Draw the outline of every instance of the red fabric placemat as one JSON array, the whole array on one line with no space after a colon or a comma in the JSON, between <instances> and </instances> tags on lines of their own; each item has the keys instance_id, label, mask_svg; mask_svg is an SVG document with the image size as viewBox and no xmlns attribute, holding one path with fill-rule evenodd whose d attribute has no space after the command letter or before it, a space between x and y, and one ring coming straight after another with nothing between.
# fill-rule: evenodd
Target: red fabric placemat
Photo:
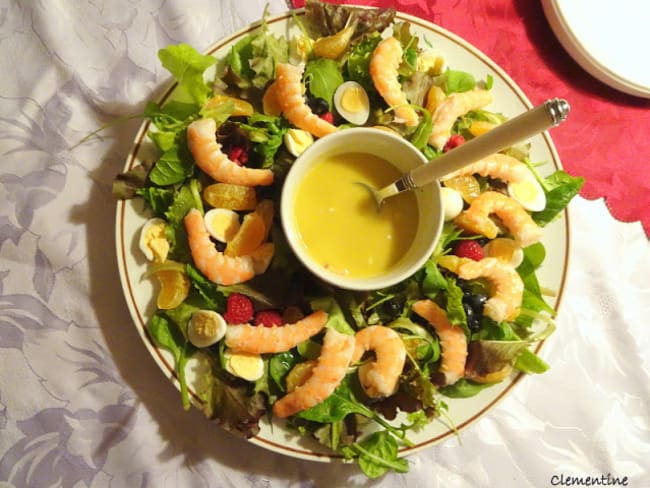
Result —
<instances>
[{"instance_id":1,"label":"red fabric placemat","mask_svg":"<svg viewBox=\"0 0 650 488\"><path fill-rule=\"evenodd\" d=\"M430 21L460 36L479 49L501 66L524 91L533 104L538 104L551 97L560 97L568 100L572 108L569 119L551 134L565 170L573 175L585 176L586 181L580 195L588 199L604 198L614 218L627 222L640 220L646 232L650 237L650 100L631 96L618 92L589 75L568 55L554 35L538 1L494 0L487 2L472 0L361 0L347 1L335 0L328 3L346 3L391 8ZM291 0L294 7L304 7L304 0Z\"/></svg>"}]
</instances>

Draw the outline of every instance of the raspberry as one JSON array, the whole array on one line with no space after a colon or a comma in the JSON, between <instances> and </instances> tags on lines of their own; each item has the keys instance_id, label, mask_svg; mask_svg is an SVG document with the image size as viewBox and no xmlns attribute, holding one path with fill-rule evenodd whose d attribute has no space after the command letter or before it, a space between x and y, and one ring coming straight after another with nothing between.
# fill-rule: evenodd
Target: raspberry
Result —
<instances>
[{"instance_id":1,"label":"raspberry","mask_svg":"<svg viewBox=\"0 0 650 488\"><path fill-rule=\"evenodd\" d=\"M266 327L279 326L283 325L283 319L281 314L276 310L263 310L256 313L254 320L254 325L262 325Z\"/></svg>"},{"instance_id":2,"label":"raspberry","mask_svg":"<svg viewBox=\"0 0 650 488\"><path fill-rule=\"evenodd\" d=\"M465 142L466 142L464 137L462 135L458 134L453 134L449 139L443 148L443 152L448 152L448 151L457 147Z\"/></svg>"},{"instance_id":3,"label":"raspberry","mask_svg":"<svg viewBox=\"0 0 650 488\"><path fill-rule=\"evenodd\" d=\"M334 117L333 113L328 111L320 115L319 117L327 122L331 123L329 124L334 124Z\"/></svg>"},{"instance_id":4,"label":"raspberry","mask_svg":"<svg viewBox=\"0 0 650 488\"><path fill-rule=\"evenodd\" d=\"M237 293L234 293L228 296L226 307L226 312L224 315L226 322L230 324L241 324L249 322L253 317L254 310L252 301L245 295Z\"/></svg>"},{"instance_id":5,"label":"raspberry","mask_svg":"<svg viewBox=\"0 0 650 488\"><path fill-rule=\"evenodd\" d=\"M241 166L245 165L248 161L248 155L244 147L238 146L233 146L228 152L228 159L236 163Z\"/></svg>"},{"instance_id":6,"label":"raspberry","mask_svg":"<svg viewBox=\"0 0 650 488\"><path fill-rule=\"evenodd\" d=\"M484 253L483 249L480 244L476 241L472 240L462 240L455 245L454 250L454 254L459 257L463 257L471 259L476 261L480 261L484 257Z\"/></svg>"}]
</instances>

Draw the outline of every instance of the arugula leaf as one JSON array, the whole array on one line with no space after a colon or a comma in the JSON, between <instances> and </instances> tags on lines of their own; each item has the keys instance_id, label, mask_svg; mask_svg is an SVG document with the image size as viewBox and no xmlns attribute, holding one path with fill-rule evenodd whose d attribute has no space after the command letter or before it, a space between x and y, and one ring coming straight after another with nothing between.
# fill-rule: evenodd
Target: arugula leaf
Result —
<instances>
[{"instance_id":1,"label":"arugula leaf","mask_svg":"<svg viewBox=\"0 0 650 488\"><path fill-rule=\"evenodd\" d=\"M208 85L203 78L203 74L207 68L215 64L218 61L212 56L202 54L197 51L191 46L182 43L177 45L171 45L158 51L158 56L162 64L176 79L178 83L178 89L188 95L192 101L200 105L206 100L210 90Z\"/></svg>"},{"instance_id":2,"label":"arugula leaf","mask_svg":"<svg viewBox=\"0 0 650 488\"><path fill-rule=\"evenodd\" d=\"M451 385L444 386L438 390L441 394L451 398L467 398L475 396L483 390L495 384L493 383L476 383L461 377L458 381Z\"/></svg>"},{"instance_id":3,"label":"arugula leaf","mask_svg":"<svg viewBox=\"0 0 650 488\"><path fill-rule=\"evenodd\" d=\"M352 453L358 455L358 462L361 469L367 477L373 479L384 475L390 470L400 473L407 473L409 468L407 460L402 458L398 457L398 446L396 441L387 431L379 431L370 435L362 441L348 446L343 449L348 456Z\"/></svg>"},{"instance_id":4,"label":"arugula leaf","mask_svg":"<svg viewBox=\"0 0 650 488\"><path fill-rule=\"evenodd\" d=\"M333 97L336 90L344 81L338 64L336 61L326 58L317 58L308 62L305 67L304 76L305 82L312 96L325 99L331 109L333 106Z\"/></svg>"}]
</instances>

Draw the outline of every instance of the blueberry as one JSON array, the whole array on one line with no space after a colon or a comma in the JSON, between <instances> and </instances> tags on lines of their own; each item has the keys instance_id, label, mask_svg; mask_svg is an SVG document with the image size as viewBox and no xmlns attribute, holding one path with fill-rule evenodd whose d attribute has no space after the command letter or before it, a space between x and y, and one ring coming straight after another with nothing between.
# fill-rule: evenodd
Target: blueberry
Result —
<instances>
[{"instance_id":1,"label":"blueberry","mask_svg":"<svg viewBox=\"0 0 650 488\"><path fill-rule=\"evenodd\" d=\"M315 115L319 116L325 113L330 111L329 105L327 101L322 98L310 98L307 103L310 108Z\"/></svg>"},{"instance_id":2,"label":"blueberry","mask_svg":"<svg viewBox=\"0 0 650 488\"><path fill-rule=\"evenodd\" d=\"M473 312L477 315L482 315L484 306L487 300L487 296L483 294L468 294L463 296L463 303L467 305L472 308Z\"/></svg>"},{"instance_id":3,"label":"blueberry","mask_svg":"<svg viewBox=\"0 0 650 488\"><path fill-rule=\"evenodd\" d=\"M475 314L473 308L464 301L463 302L463 306L467 320L468 323L474 319Z\"/></svg>"}]
</instances>

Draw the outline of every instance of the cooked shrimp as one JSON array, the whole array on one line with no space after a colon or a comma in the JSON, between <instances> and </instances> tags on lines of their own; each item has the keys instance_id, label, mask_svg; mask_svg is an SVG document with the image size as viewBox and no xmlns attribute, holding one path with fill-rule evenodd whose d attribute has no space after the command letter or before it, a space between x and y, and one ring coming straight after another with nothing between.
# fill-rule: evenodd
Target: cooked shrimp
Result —
<instances>
[{"instance_id":1,"label":"cooked shrimp","mask_svg":"<svg viewBox=\"0 0 650 488\"><path fill-rule=\"evenodd\" d=\"M330 327L325 334L320 356L309 377L304 383L277 401L273 406L273 412L277 417L285 418L312 407L322 402L332 394L345 376L355 347L355 341L354 336L343 334Z\"/></svg>"},{"instance_id":2,"label":"cooked shrimp","mask_svg":"<svg viewBox=\"0 0 650 488\"><path fill-rule=\"evenodd\" d=\"M303 95L301 79L302 79L302 68L284 63L278 63L276 66L275 96L283 114L293 125L310 133L314 136L319 138L334 132L338 129L335 126L315 115L306 103Z\"/></svg>"},{"instance_id":3,"label":"cooked shrimp","mask_svg":"<svg viewBox=\"0 0 650 488\"><path fill-rule=\"evenodd\" d=\"M446 312L431 300L426 299L415 302L412 307L415 313L422 317L430 323L434 329L439 339L441 348L441 361L440 370L444 375L446 385L450 385L454 383L464 376L465 365L468 353L468 347L466 335L461 327L453 325L449 322Z\"/></svg>"},{"instance_id":4,"label":"cooked shrimp","mask_svg":"<svg viewBox=\"0 0 650 488\"><path fill-rule=\"evenodd\" d=\"M403 91L398 78L398 69L401 62L403 51L400 43L395 37L389 37L382 40L376 47L371 56L369 68L370 76L377 91L388 105L394 109L396 117L402 121L408 126L414 126L418 124L418 116L414 109L410 106L406 95Z\"/></svg>"},{"instance_id":5,"label":"cooked shrimp","mask_svg":"<svg viewBox=\"0 0 650 488\"><path fill-rule=\"evenodd\" d=\"M296 346L322 330L327 320L327 313L323 311L317 311L292 324L271 327L253 326L248 324L228 325L225 337L225 344L234 351L252 354L260 354L285 352Z\"/></svg>"},{"instance_id":6,"label":"cooked shrimp","mask_svg":"<svg viewBox=\"0 0 650 488\"><path fill-rule=\"evenodd\" d=\"M513 320L518 316L522 301L524 287L522 279L513 266L498 258L485 257L478 262L468 258L461 258L451 255L439 257L439 265L457 274L461 278L467 280L482 278L486 279L491 286L491 295L484 305L484 315L498 322L506 320Z\"/></svg>"},{"instance_id":7,"label":"cooked shrimp","mask_svg":"<svg viewBox=\"0 0 650 488\"><path fill-rule=\"evenodd\" d=\"M212 119L202 119L192 122L187 129L187 137L188 145L198 167L215 180L221 182L246 186L269 185L273 183L273 172L268 169L259 169L243 167L232 161L221 151L221 146L216 140L216 122Z\"/></svg>"},{"instance_id":8,"label":"cooked shrimp","mask_svg":"<svg viewBox=\"0 0 650 488\"><path fill-rule=\"evenodd\" d=\"M454 124L458 118L473 110L477 110L487 105L492 102L492 94L486 90L471 90L465 92L453 93L443 100L437 107L432 116L433 129L428 142L438 149L442 149L451 136L451 131Z\"/></svg>"},{"instance_id":9,"label":"cooked shrimp","mask_svg":"<svg viewBox=\"0 0 650 488\"><path fill-rule=\"evenodd\" d=\"M503 154L497 153L468 165L461 169L452 173L446 174L442 181L459 176L478 174L485 177L489 177L501 180L505 182L520 182L531 176L530 170L524 163L513 157Z\"/></svg>"},{"instance_id":10,"label":"cooked shrimp","mask_svg":"<svg viewBox=\"0 0 650 488\"><path fill-rule=\"evenodd\" d=\"M229 285L247 281L255 275L253 259L249 256L231 257L225 255L217 250L205 226L203 217L198 209L192 209L185 215L184 222L188 237L189 245L192 257L197 268L210 280L218 284Z\"/></svg>"},{"instance_id":11,"label":"cooked shrimp","mask_svg":"<svg viewBox=\"0 0 650 488\"><path fill-rule=\"evenodd\" d=\"M525 247L539 241L542 236L542 230L534 221L528 212L515 199L494 191L486 191L475 198L467 209L457 216L454 221L458 226L467 231L481 234L491 239L495 238L499 232L499 228L489 216L495 214L520 246Z\"/></svg>"},{"instance_id":12,"label":"cooked shrimp","mask_svg":"<svg viewBox=\"0 0 650 488\"><path fill-rule=\"evenodd\" d=\"M373 350L376 356L376 360L361 365L358 370L358 374L361 385L368 396L372 398L378 398L390 396L397 390L398 381L404 365L406 354L405 346L399 334L392 329L384 326L377 325L364 328L355 334L355 350L350 363L355 363L360 360L365 351Z\"/></svg>"}]
</instances>

